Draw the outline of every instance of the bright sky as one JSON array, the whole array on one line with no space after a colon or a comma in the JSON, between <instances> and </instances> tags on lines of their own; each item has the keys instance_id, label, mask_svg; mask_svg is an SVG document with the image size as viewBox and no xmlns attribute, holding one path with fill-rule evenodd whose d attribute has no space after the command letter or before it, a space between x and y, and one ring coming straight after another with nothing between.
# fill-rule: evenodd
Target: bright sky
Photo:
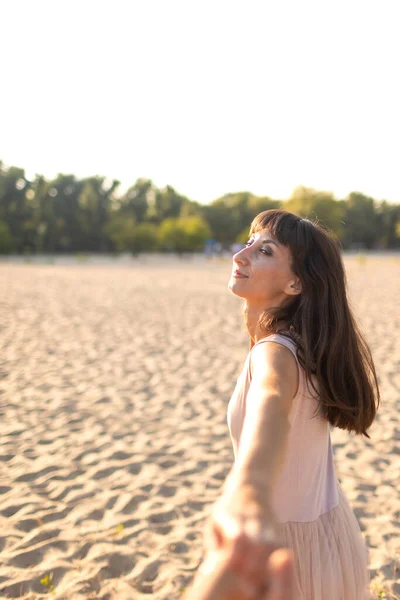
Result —
<instances>
[{"instance_id":1,"label":"bright sky","mask_svg":"<svg viewBox=\"0 0 400 600\"><path fill-rule=\"evenodd\" d=\"M30 177L39 172L50 178L59 172L75 174L80 177L96 174L119 179L124 190L139 177L150 177L159 188L168 183L191 199L206 203L228 192L246 190L284 200L300 184L334 192L338 198L357 190L379 199L400 202L400 76L399 0L33 0L0 0L1 111L0 158L8 165L22 166Z\"/></svg>"}]
</instances>

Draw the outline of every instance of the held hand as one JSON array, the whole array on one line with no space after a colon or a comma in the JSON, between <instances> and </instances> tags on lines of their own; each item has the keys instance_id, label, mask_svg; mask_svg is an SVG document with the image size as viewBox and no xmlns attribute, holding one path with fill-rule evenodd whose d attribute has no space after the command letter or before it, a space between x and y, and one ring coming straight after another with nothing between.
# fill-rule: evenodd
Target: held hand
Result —
<instances>
[{"instance_id":1,"label":"held hand","mask_svg":"<svg viewBox=\"0 0 400 600\"><path fill-rule=\"evenodd\" d=\"M222 550L229 552L231 559L230 566L247 585L254 598L265 583L265 566L270 555L283 545L279 530L279 525L268 500L265 491L261 491L253 485L246 483L230 484L216 503L206 524L204 541L206 555L215 556L215 552Z\"/></svg>"},{"instance_id":2,"label":"held hand","mask_svg":"<svg viewBox=\"0 0 400 600\"><path fill-rule=\"evenodd\" d=\"M247 585L231 567L232 554L228 551L216 551L211 559L206 561L209 567L198 573L192 585L181 600L246 600L250 598L254 600L295 600L294 592L293 555L289 549L278 549L269 556L265 568L265 586L261 589L255 595L247 589Z\"/></svg>"}]
</instances>

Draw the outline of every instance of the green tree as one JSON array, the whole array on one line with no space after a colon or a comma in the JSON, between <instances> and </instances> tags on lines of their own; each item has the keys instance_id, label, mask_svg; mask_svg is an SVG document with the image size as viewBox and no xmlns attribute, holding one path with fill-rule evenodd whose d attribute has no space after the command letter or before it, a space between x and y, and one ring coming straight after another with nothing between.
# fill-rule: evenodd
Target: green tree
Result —
<instances>
[{"instance_id":1,"label":"green tree","mask_svg":"<svg viewBox=\"0 0 400 600\"><path fill-rule=\"evenodd\" d=\"M211 237L211 231L208 225L202 217L198 216L181 217L179 221L184 230L187 243L187 249L190 251L197 251L203 249L205 241Z\"/></svg>"},{"instance_id":2,"label":"green tree","mask_svg":"<svg viewBox=\"0 0 400 600\"><path fill-rule=\"evenodd\" d=\"M14 166L6 167L0 162L0 195L1 251L14 251L61 252L127 250L135 253L155 249L158 237L163 248L180 252L198 250L210 236L227 247L234 241L246 242L250 224L255 216L265 210L282 207L300 216L318 220L337 234L346 248L358 247L390 249L400 247L400 205L386 202L377 202L372 198L353 191L345 200L336 200L331 193L304 187L297 187L285 203L265 197L258 197L246 191L226 194L209 205L201 205L180 194L170 185L158 190L151 180L140 178L119 198L115 197L119 182L99 176L77 179L73 174L60 174L50 181L37 174L32 182L26 178L24 170Z\"/></svg>"},{"instance_id":3,"label":"green tree","mask_svg":"<svg viewBox=\"0 0 400 600\"><path fill-rule=\"evenodd\" d=\"M116 215L104 226L103 231L108 238L112 241L117 252L129 251L134 243L134 235L136 224L133 217L125 217L121 215Z\"/></svg>"},{"instance_id":4,"label":"green tree","mask_svg":"<svg viewBox=\"0 0 400 600\"><path fill-rule=\"evenodd\" d=\"M84 186L83 182L71 174L58 174L56 178L48 182L41 176L37 175L34 184L34 197L33 201L36 214L36 246L44 246L48 252L70 252L84 249L86 232L81 230L80 218L81 214L79 204L79 197Z\"/></svg>"},{"instance_id":5,"label":"green tree","mask_svg":"<svg viewBox=\"0 0 400 600\"><path fill-rule=\"evenodd\" d=\"M15 245L8 225L5 221L0 221L0 254L9 254L15 250Z\"/></svg>"},{"instance_id":6,"label":"green tree","mask_svg":"<svg viewBox=\"0 0 400 600\"><path fill-rule=\"evenodd\" d=\"M53 204L52 199L48 193L51 186L47 180L41 175L36 174L32 186L32 197L30 201L32 207L34 227L34 243L35 251L40 253L49 251L49 238L52 225L53 209Z\"/></svg>"},{"instance_id":7,"label":"green tree","mask_svg":"<svg viewBox=\"0 0 400 600\"><path fill-rule=\"evenodd\" d=\"M378 225L377 230L378 244L381 249L400 248L400 205L394 205L390 204L386 201L382 201L376 208Z\"/></svg>"},{"instance_id":8,"label":"green tree","mask_svg":"<svg viewBox=\"0 0 400 600\"><path fill-rule=\"evenodd\" d=\"M185 216L187 216L192 208L190 200L180 194L171 186L168 185L161 189L156 189L154 195L150 196L149 202L148 219L155 223L159 224L167 219L174 218L178 218L184 214L182 212L185 206L186 213Z\"/></svg>"},{"instance_id":9,"label":"green tree","mask_svg":"<svg viewBox=\"0 0 400 600\"><path fill-rule=\"evenodd\" d=\"M127 242L127 247L134 255L143 252L154 252L158 247L158 233L157 228L154 224L148 223L142 223L135 225Z\"/></svg>"},{"instance_id":10,"label":"green tree","mask_svg":"<svg viewBox=\"0 0 400 600\"><path fill-rule=\"evenodd\" d=\"M30 182L26 179L24 169L12 166L7 169L0 161L0 220L6 222L8 226L10 234L14 241L16 253L20 253L31 247L30 232L32 228L32 210L28 201L27 194L30 188Z\"/></svg>"},{"instance_id":11,"label":"green tree","mask_svg":"<svg viewBox=\"0 0 400 600\"><path fill-rule=\"evenodd\" d=\"M282 208L303 218L316 219L323 225L331 229L341 240L344 233L344 224L345 208L342 202L336 200L331 192L320 191L310 188L299 186L293 192L291 196L287 201L283 203Z\"/></svg>"},{"instance_id":12,"label":"green tree","mask_svg":"<svg viewBox=\"0 0 400 600\"><path fill-rule=\"evenodd\" d=\"M181 253L187 251L191 252L202 249L206 240L210 238L211 232L206 222L200 217L194 216L190 217L176 219L170 218L163 221L159 229L159 237L160 245L167 250Z\"/></svg>"},{"instance_id":13,"label":"green tree","mask_svg":"<svg viewBox=\"0 0 400 600\"><path fill-rule=\"evenodd\" d=\"M119 185L118 180L113 180L111 184L107 184L105 177L96 176L84 179L82 182L83 186L78 198L79 206L79 218L80 226L86 240L86 250L106 252L109 249L106 236L104 234L104 228L108 222L114 206L114 192Z\"/></svg>"},{"instance_id":14,"label":"green tree","mask_svg":"<svg viewBox=\"0 0 400 600\"><path fill-rule=\"evenodd\" d=\"M151 180L142 178L139 178L127 191L120 199L118 203L119 207L119 213L125 216L133 217L136 223L141 223L148 218L149 209L154 203L156 189Z\"/></svg>"},{"instance_id":15,"label":"green tree","mask_svg":"<svg viewBox=\"0 0 400 600\"><path fill-rule=\"evenodd\" d=\"M195 216L202 217L202 211L203 207L199 202L189 200L185 198L182 203L179 215L180 218L183 218Z\"/></svg>"},{"instance_id":16,"label":"green tree","mask_svg":"<svg viewBox=\"0 0 400 600\"><path fill-rule=\"evenodd\" d=\"M257 214L265 210L275 208L279 208L281 202L272 200L267 197L259 197L255 196L249 192L239 192L227 194L208 205L203 207L203 215L210 227L211 231L212 237L224 245L229 246L243 231L246 227L249 229L251 222Z\"/></svg>"},{"instance_id":17,"label":"green tree","mask_svg":"<svg viewBox=\"0 0 400 600\"><path fill-rule=\"evenodd\" d=\"M379 219L374 199L358 192L351 192L344 203L345 209L344 219L345 224L342 238L345 248L357 247L363 247L370 249L377 245L379 236L378 230L379 226Z\"/></svg>"},{"instance_id":18,"label":"green tree","mask_svg":"<svg viewBox=\"0 0 400 600\"><path fill-rule=\"evenodd\" d=\"M185 232L181 222L177 219L168 218L162 222L159 228L159 242L163 249L176 252L181 253L187 250L187 245L185 237Z\"/></svg>"}]
</instances>

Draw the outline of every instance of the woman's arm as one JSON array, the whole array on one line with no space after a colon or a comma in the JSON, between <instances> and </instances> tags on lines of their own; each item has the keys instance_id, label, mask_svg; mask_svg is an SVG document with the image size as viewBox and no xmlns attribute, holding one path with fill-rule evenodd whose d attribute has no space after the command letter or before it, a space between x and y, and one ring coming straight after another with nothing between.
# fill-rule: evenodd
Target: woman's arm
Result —
<instances>
[{"instance_id":1,"label":"woman's arm","mask_svg":"<svg viewBox=\"0 0 400 600\"><path fill-rule=\"evenodd\" d=\"M288 434L290 426L288 417L298 384L298 369L296 360L288 348L272 342L257 345L252 352L252 379L246 401L246 411L237 459L223 486L222 494L215 504L204 531L206 554L210 555L232 544L232 567L252 589L258 589L265 579L265 562L272 551L282 546L279 527L271 502L271 492L277 475L285 458Z\"/></svg>"},{"instance_id":2,"label":"woman's arm","mask_svg":"<svg viewBox=\"0 0 400 600\"><path fill-rule=\"evenodd\" d=\"M266 493L268 496L286 456L287 439L290 426L288 417L298 386L298 368L296 360L291 351L283 345L271 342L256 345L251 355L252 379L246 401L246 414L240 439L238 457L226 481L226 486L242 484L249 484Z\"/></svg>"}]
</instances>

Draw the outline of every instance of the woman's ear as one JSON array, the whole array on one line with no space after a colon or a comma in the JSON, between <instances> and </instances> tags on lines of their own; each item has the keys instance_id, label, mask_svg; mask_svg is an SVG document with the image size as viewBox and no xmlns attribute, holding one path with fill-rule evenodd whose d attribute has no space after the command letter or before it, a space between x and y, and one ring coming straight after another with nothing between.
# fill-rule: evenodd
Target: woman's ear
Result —
<instances>
[{"instance_id":1,"label":"woman's ear","mask_svg":"<svg viewBox=\"0 0 400 600\"><path fill-rule=\"evenodd\" d=\"M301 282L299 278L296 278L296 280L293 280L288 283L287 289L287 293L290 295L297 295L301 293L302 291L302 287Z\"/></svg>"}]
</instances>

